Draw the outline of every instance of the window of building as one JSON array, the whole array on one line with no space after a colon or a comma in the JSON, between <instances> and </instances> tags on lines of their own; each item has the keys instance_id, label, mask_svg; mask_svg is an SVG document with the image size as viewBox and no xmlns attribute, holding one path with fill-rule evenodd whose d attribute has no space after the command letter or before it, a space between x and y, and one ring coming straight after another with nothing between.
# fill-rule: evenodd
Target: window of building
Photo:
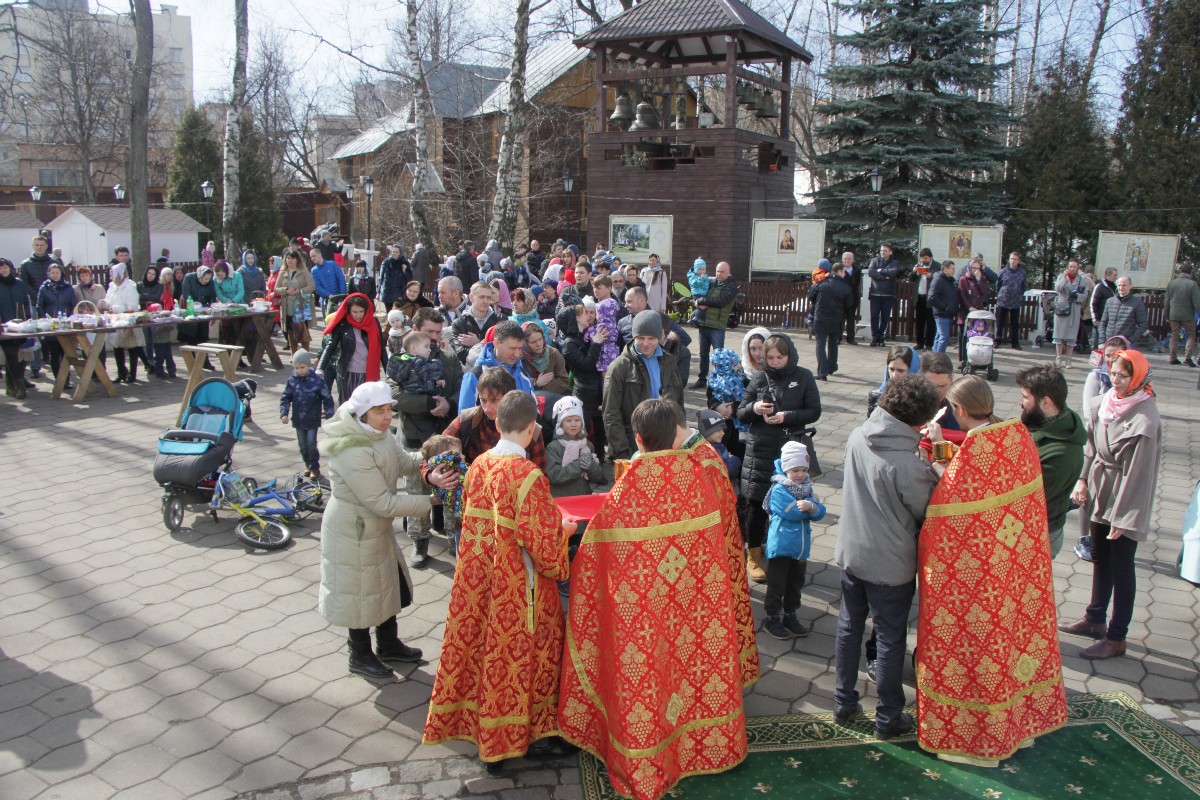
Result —
<instances>
[{"instance_id":1,"label":"window of building","mask_svg":"<svg viewBox=\"0 0 1200 800\"><path fill-rule=\"evenodd\" d=\"M183 48L169 48L169 61L172 63L183 63Z\"/></svg>"},{"instance_id":2,"label":"window of building","mask_svg":"<svg viewBox=\"0 0 1200 800\"><path fill-rule=\"evenodd\" d=\"M38 183L42 186L82 186L82 176L79 170L60 169L50 168L38 169Z\"/></svg>"},{"instance_id":3,"label":"window of building","mask_svg":"<svg viewBox=\"0 0 1200 800\"><path fill-rule=\"evenodd\" d=\"M179 90L183 89L183 79L181 75L175 74L171 74L168 78L168 84L171 89Z\"/></svg>"}]
</instances>

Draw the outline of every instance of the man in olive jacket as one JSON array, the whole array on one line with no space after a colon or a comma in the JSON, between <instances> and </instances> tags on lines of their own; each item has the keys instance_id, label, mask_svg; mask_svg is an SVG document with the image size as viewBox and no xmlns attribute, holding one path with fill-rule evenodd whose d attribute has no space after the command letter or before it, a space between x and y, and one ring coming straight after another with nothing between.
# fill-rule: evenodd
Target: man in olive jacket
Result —
<instances>
[{"instance_id":1,"label":"man in olive jacket","mask_svg":"<svg viewBox=\"0 0 1200 800\"><path fill-rule=\"evenodd\" d=\"M737 298L740 287L732 277L730 265L726 262L719 262L716 268L715 277L705 297L696 300L697 307L703 310L703 316L699 324L700 358L698 380L692 385L693 389L706 388L710 350L723 348L730 314Z\"/></svg>"},{"instance_id":2,"label":"man in olive jacket","mask_svg":"<svg viewBox=\"0 0 1200 800\"><path fill-rule=\"evenodd\" d=\"M1177 357L1178 340L1180 328L1184 331L1185 345L1185 358L1183 362L1187 367L1194 367L1193 354L1195 343L1195 324L1196 316L1200 311L1200 287L1192 277L1192 265L1185 263L1179 266L1179 274L1167 284L1166 295L1167 317L1170 329L1169 363L1176 366L1180 363Z\"/></svg>"},{"instance_id":3,"label":"man in olive jacket","mask_svg":"<svg viewBox=\"0 0 1200 800\"><path fill-rule=\"evenodd\" d=\"M631 422L634 409L645 399L663 397L683 405L683 387L676 368L675 358L661 347L664 333L660 315L652 310L645 310L635 315L632 326L633 340L610 365L605 377L603 395L603 421L612 459L629 459L637 446Z\"/></svg>"},{"instance_id":4,"label":"man in olive jacket","mask_svg":"<svg viewBox=\"0 0 1200 800\"><path fill-rule=\"evenodd\" d=\"M1060 369L1048 364L1039 364L1017 371L1015 381L1020 390L1021 420L1029 431L1037 446L1043 474L1043 486L1047 503L1048 525L1052 557L1057 555L1063 546L1065 521L1069 508L1070 493L1082 469L1087 434L1083 419L1066 405L1068 390L1067 382Z\"/></svg>"}]
</instances>

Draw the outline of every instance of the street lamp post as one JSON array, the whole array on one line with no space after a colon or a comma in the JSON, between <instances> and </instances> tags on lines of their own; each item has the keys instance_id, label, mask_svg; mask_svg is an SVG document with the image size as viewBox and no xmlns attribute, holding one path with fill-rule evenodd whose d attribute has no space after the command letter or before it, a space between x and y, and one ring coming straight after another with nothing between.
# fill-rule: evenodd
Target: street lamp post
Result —
<instances>
[{"instance_id":1,"label":"street lamp post","mask_svg":"<svg viewBox=\"0 0 1200 800\"><path fill-rule=\"evenodd\" d=\"M205 201L206 211L206 227L211 228L211 200L214 194L215 186L209 180L205 180L200 186Z\"/></svg>"},{"instance_id":2,"label":"street lamp post","mask_svg":"<svg viewBox=\"0 0 1200 800\"><path fill-rule=\"evenodd\" d=\"M345 191L345 195L348 205L349 217L348 226L351 241L353 241L353 202L355 195L355 189L353 183L348 183Z\"/></svg>"},{"instance_id":3,"label":"street lamp post","mask_svg":"<svg viewBox=\"0 0 1200 800\"><path fill-rule=\"evenodd\" d=\"M562 175L562 183L566 197L567 209L567 234L565 238L570 242L573 223L571 211L571 197L574 185L574 176L568 168Z\"/></svg>"},{"instance_id":4,"label":"street lamp post","mask_svg":"<svg viewBox=\"0 0 1200 800\"><path fill-rule=\"evenodd\" d=\"M114 195L119 206L124 201L126 193L125 186L121 183L117 183L113 188Z\"/></svg>"},{"instance_id":5,"label":"street lamp post","mask_svg":"<svg viewBox=\"0 0 1200 800\"><path fill-rule=\"evenodd\" d=\"M40 202L42 195L42 191L40 187L36 185L32 185L29 189L30 194L32 199L35 204Z\"/></svg>"},{"instance_id":6,"label":"street lamp post","mask_svg":"<svg viewBox=\"0 0 1200 800\"><path fill-rule=\"evenodd\" d=\"M880 243L881 190L883 182L883 173L879 167L875 167L869 175L871 190L875 197L875 218L873 236L873 248L871 256L873 258L878 254Z\"/></svg>"},{"instance_id":7,"label":"street lamp post","mask_svg":"<svg viewBox=\"0 0 1200 800\"><path fill-rule=\"evenodd\" d=\"M363 185L367 198L367 234L366 241L368 249L372 251L372 256L370 266L370 271L374 273L374 260L377 249L372 246L372 199L374 188L373 178L370 176L365 176L363 180Z\"/></svg>"}]
</instances>

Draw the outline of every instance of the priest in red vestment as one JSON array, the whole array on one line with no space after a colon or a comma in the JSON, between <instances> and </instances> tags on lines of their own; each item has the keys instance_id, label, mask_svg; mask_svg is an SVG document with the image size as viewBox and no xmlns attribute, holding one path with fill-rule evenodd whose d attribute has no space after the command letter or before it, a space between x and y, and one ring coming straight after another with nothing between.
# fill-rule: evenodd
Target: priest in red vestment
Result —
<instances>
[{"instance_id":1,"label":"priest in red vestment","mask_svg":"<svg viewBox=\"0 0 1200 800\"><path fill-rule=\"evenodd\" d=\"M967 436L933 492L919 540L920 609L917 646L918 736L921 747L947 760L992 767L1041 735L1064 725L1067 711L1058 634L1046 505L1037 445L1019 420L995 421L990 388L979 376L966 376L951 386L948 397L954 416Z\"/></svg>"},{"instance_id":2,"label":"priest in red vestment","mask_svg":"<svg viewBox=\"0 0 1200 800\"><path fill-rule=\"evenodd\" d=\"M742 544L731 484L715 451L703 444L693 449L676 450L676 411L670 401L654 398L639 404L631 420L641 454L592 519L573 562L566 650L560 692L560 727L563 738L603 760L617 793L640 800L657 800L685 776L726 771L746 758L747 742L742 690L758 678L759 670Z\"/></svg>"},{"instance_id":3,"label":"priest in red vestment","mask_svg":"<svg viewBox=\"0 0 1200 800\"><path fill-rule=\"evenodd\" d=\"M493 770L500 761L524 755L558 756L574 750L560 740L540 741L558 735L558 692L565 620L555 582L568 577L567 537L546 477L526 456L525 450L537 429L537 404L531 394L512 390L501 400L496 420L502 437L498 445L473 461L465 478L462 531L442 650L423 739L426 744L465 739L477 744L480 758Z\"/></svg>"}]
</instances>

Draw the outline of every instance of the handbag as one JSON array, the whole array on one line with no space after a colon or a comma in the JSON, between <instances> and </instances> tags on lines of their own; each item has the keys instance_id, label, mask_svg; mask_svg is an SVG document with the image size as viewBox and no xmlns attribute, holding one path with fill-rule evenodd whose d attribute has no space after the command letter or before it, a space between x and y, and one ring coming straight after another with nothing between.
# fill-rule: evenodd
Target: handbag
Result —
<instances>
[{"instance_id":1,"label":"handbag","mask_svg":"<svg viewBox=\"0 0 1200 800\"><path fill-rule=\"evenodd\" d=\"M1069 300L1056 299L1054 303L1054 314L1057 316L1070 316L1072 312L1072 302Z\"/></svg>"},{"instance_id":2,"label":"handbag","mask_svg":"<svg viewBox=\"0 0 1200 800\"><path fill-rule=\"evenodd\" d=\"M804 445L808 453L809 461L809 476L814 479L821 476L822 470L815 449L813 440L810 434L802 432L798 434L789 434L789 440L798 442Z\"/></svg>"}]
</instances>

